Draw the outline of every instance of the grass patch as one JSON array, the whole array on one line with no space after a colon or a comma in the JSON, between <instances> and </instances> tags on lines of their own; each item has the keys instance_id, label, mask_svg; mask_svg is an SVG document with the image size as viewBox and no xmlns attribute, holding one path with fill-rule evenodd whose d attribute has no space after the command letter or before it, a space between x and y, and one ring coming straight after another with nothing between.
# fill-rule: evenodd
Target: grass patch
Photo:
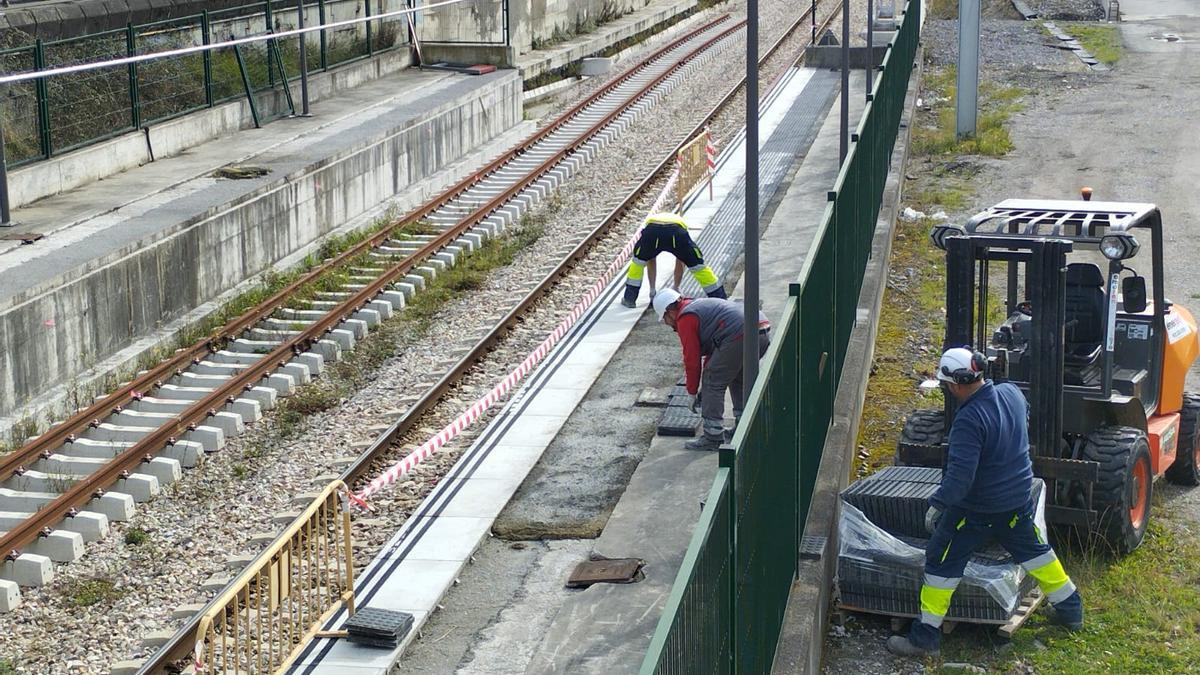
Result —
<instances>
[{"instance_id":1,"label":"grass patch","mask_svg":"<svg viewBox=\"0 0 1200 675\"><path fill-rule=\"evenodd\" d=\"M38 431L37 423L33 420L28 418L24 418L14 424L9 434L9 438L6 442L0 443L0 455L5 455L21 447L31 438L37 435Z\"/></svg>"},{"instance_id":2,"label":"grass patch","mask_svg":"<svg viewBox=\"0 0 1200 675\"><path fill-rule=\"evenodd\" d=\"M0 675L15 675L17 671L13 663L7 659L0 659Z\"/></svg>"},{"instance_id":3,"label":"grass patch","mask_svg":"<svg viewBox=\"0 0 1200 675\"><path fill-rule=\"evenodd\" d=\"M150 536L148 532L140 528L132 527L125 533L124 542L128 545L135 546L139 546L149 542Z\"/></svg>"},{"instance_id":4,"label":"grass patch","mask_svg":"<svg viewBox=\"0 0 1200 675\"><path fill-rule=\"evenodd\" d=\"M1123 45L1117 27L1111 24L1090 22L1069 22L1061 25L1062 29L1070 35L1076 38L1085 49L1093 54L1097 60L1107 65L1115 64L1123 56Z\"/></svg>"},{"instance_id":5,"label":"grass patch","mask_svg":"<svg viewBox=\"0 0 1200 675\"><path fill-rule=\"evenodd\" d=\"M912 133L912 151L919 156L938 155L976 155L1002 157L1014 148L1006 125L1011 116L1024 108L1022 101L1025 91L1017 87L1004 86L985 80L979 83L979 113L977 118L975 135L960 140L956 136L956 69L951 66L943 68L927 67L922 89L925 99L932 102L932 110L920 111L919 122Z\"/></svg>"},{"instance_id":6,"label":"grass patch","mask_svg":"<svg viewBox=\"0 0 1200 675\"><path fill-rule=\"evenodd\" d=\"M332 408L340 404L347 391L346 387L324 379L298 388L291 396L281 399L276 408L276 425L282 437L293 437L303 428L303 422L307 417Z\"/></svg>"},{"instance_id":7,"label":"grass patch","mask_svg":"<svg viewBox=\"0 0 1200 675\"><path fill-rule=\"evenodd\" d=\"M115 601L127 592L117 588L111 580L95 578L97 579L73 580L67 583L63 590L64 597L71 606L80 608ZM0 673L4 672L3 668L0 668Z\"/></svg>"},{"instance_id":8,"label":"grass patch","mask_svg":"<svg viewBox=\"0 0 1200 675\"><path fill-rule=\"evenodd\" d=\"M928 7L929 18L938 19L958 19L958 0L930 0Z\"/></svg>"}]
</instances>

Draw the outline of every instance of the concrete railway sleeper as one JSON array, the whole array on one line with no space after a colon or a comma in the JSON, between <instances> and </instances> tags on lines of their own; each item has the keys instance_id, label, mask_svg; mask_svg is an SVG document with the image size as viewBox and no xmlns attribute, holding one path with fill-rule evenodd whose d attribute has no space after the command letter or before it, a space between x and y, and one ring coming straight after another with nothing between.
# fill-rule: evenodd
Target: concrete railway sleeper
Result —
<instances>
[{"instance_id":1,"label":"concrete railway sleeper","mask_svg":"<svg viewBox=\"0 0 1200 675\"><path fill-rule=\"evenodd\" d=\"M490 317L491 326L445 373L439 381L430 385L420 398L408 405L395 422L376 437L358 457L348 463L337 479L349 485L376 472L406 451L398 445L405 435L422 425L428 426L436 404L452 387L481 366L489 354L519 325L522 318L537 308L540 300L556 288L604 237L609 231L643 206L646 198L661 189L673 163L676 152L737 101L744 85L744 79L731 88L694 128L682 137L675 151L671 152L631 191L606 216L581 242L559 258L559 262L538 282L529 284L522 299L502 317ZM155 636L152 645L157 650L145 662L128 662L130 672L157 673L187 658L195 642L200 617L208 607L196 607L192 617L168 639L165 634ZM782 47L810 17L807 9L760 58L763 72L768 61L784 55L787 65L802 63L803 51L797 56L783 51ZM771 85L764 88L764 99L786 71L785 67L779 70ZM819 22L822 31L838 14L836 10ZM440 426L445 420L431 422L433 427ZM219 581L212 586L214 590L223 586Z\"/></svg>"},{"instance_id":2,"label":"concrete railway sleeper","mask_svg":"<svg viewBox=\"0 0 1200 675\"><path fill-rule=\"evenodd\" d=\"M278 397L292 394L367 335L370 329L404 308L407 298L424 288L425 283L516 221L522 212L540 201L637 117L647 111L690 70L730 45L742 27L723 17L688 34L638 64L516 148L399 222L426 221L439 233L392 238L399 224L347 251L225 327L217 336L184 351L0 461L0 550L7 552L0 570L0 610L10 610L19 600L19 586L40 586L51 580L53 562L70 562L82 554L83 543L104 537L109 522L129 520L136 503L151 499L184 468L194 466L274 406ZM300 307L289 307L289 297L334 268L349 273L337 289L316 293Z\"/></svg>"}]
</instances>

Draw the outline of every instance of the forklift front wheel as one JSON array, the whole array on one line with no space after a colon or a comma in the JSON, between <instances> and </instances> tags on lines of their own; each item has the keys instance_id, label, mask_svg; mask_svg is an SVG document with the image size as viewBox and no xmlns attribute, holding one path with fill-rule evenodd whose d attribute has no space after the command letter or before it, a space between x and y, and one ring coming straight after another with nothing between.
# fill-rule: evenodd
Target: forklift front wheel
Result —
<instances>
[{"instance_id":1,"label":"forklift front wheel","mask_svg":"<svg viewBox=\"0 0 1200 675\"><path fill-rule=\"evenodd\" d=\"M1089 435L1083 451L1085 458L1100 463L1099 475L1093 490L1093 507L1100 513L1099 534L1121 555L1128 553L1140 546L1149 522L1153 483L1148 440L1144 431L1132 427L1112 426L1098 428Z\"/></svg>"},{"instance_id":2,"label":"forklift front wheel","mask_svg":"<svg viewBox=\"0 0 1200 675\"><path fill-rule=\"evenodd\" d=\"M1176 449L1176 457L1172 464L1166 469L1165 476L1168 481L1179 485L1192 486L1200 485L1200 394L1185 391L1180 412L1181 417Z\"/></svg>"}]
</instances>

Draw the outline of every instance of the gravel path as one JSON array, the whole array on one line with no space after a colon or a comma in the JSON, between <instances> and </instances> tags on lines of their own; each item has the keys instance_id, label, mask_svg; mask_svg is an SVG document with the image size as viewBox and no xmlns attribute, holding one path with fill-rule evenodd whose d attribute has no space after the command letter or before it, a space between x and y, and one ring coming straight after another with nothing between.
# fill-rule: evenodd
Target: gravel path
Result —
<instances>
[{"instance_id":1,"label":"gravel path","mask_svg":"<svg viewBox=\"0 0 1200 675\"><path fill-rule=\"evenodd\" d=\"M165 497L140 506L132 523L114 525L108 538L90 545L80 562L58 567L56 581L44 590L26 589L22 608L0 617L0 659L7 659L22 673L105 673L113 662L144 655L139 642L151 631L176 629L169 613L178 605L204 602L212 596L199 588L207 578L226 573L226 557L259 550L249 539L256 533L277 531L271 516L292 509L292 497L320 488L313 477L338 472L338 460L358 453L353 444L370 440L369 426L391 422L388 412L427 387L486 329L485 320L502 315L575 244L703 115L703 104L730 87L729 71L740 72L742 51L733 47L688 81L602 153L533 215L545 218L545 234L537 245L519 254L513 264L492 274L483 288L445 307L434 323L437 335L408 335L400 338L400 355L389 360L339 407L309 417L298 430L282 426L276 416L267 417L166 490ZM595 279L638 226L636 219L625 219L571 274L427 419L401 447L412 447L433 433L524 358ZM376 498L371 516L355 520L355 561L363 566L484 427L478 424L400 483ZM763 40L773 39L771 28L781 26L793 10L786 2L763 6ZM728 138L741 123L741 106L733 106L712 125L720 138ZM146 532L145 542L126 543L129 533ZM782 66L763 69L763 80L769 82ZM803 41L797 36L784 52L797 50ZM98 584L109 590L99 595L85 592ZM404 450L382 461L394 461Z\"/></svg>"}]
</instances>

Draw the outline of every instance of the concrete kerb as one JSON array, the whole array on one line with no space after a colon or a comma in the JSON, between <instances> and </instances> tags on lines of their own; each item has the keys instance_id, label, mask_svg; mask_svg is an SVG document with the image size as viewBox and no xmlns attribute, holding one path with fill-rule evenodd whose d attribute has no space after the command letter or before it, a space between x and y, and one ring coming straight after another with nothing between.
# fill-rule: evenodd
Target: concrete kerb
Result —
<instances>
[{"instance_id":1,"label":"concrete kerb","mask_svg":"<svg viewBox=\"0 0 1200 675\"><path fill-rule=\"evenodd\" d=\"M899 207L903 192L903 172L907 160L912 121L922 72L923 48L918 47L913 77L909 84L897 142L899 152L894 152L872 243L871 257L867 265L858 304L860 317L851 332L842 376L833 407L836 413L828 433L803 533L827 538L821 559L800 561L790 595L772 669L773 673L821 673L825 635L830 609L837 556L838 495L849 481L875 345ZM868 321L861 320L865 311Z\"/></svg>"}]
</instances>

